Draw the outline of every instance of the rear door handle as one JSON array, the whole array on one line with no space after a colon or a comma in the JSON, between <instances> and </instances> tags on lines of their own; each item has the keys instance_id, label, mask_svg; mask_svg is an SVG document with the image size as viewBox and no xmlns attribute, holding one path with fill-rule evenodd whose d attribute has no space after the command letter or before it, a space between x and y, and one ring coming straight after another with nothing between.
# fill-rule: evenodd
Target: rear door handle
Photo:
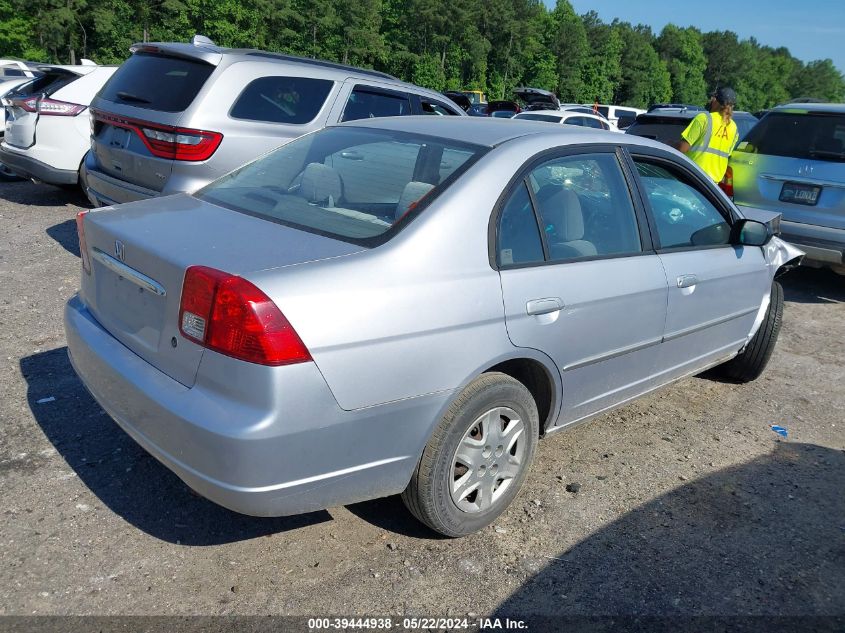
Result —
<instances>
[{"instance_id":1,"label":"rear door handle","mask_svg":"<svg viewBox=\"0 0 845 633\"><path fill-rule=\"evenodd\" d=\"M695 286L698 282L696 275L690 274L685 274L687 275L682 275L677 278L677 288L686 288L690 287Z\"/></svg>"},{"instance_id":2,"label":"rear door handle","mask_svg":"<svg viewBox=\"0 0 845 633\"><path fill-rule=\"evenodd\" d=\"M561 310L564 306L563 302L560 298L555 297L551 298L546 298L531 300L527 302L526 307L527 314L536 316L555 312Z\"/></svg>"}]
</instances>

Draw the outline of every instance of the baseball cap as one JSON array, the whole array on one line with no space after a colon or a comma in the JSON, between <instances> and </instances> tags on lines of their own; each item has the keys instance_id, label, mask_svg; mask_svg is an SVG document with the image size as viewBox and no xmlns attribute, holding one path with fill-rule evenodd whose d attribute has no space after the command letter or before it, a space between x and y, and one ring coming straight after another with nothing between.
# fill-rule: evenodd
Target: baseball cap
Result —
<instances>
[{"instance_id":1,"label":"baseball cap","mask_svg":"<svg viewBox=\"0 0 845 633\"><path fill-rule=\"evenodd\" d=\"M731 87L720 87L715 91L714 95L717 101L723 105L735 105L737 98L736 92Z\"/></svg>"}]
</instances>

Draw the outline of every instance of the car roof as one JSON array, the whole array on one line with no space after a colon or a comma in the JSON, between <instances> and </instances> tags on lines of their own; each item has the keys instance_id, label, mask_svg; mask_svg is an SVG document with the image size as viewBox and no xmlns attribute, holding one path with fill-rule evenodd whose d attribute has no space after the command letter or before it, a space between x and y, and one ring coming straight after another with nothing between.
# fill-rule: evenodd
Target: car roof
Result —
<instances>
[{"instance_id":1,"label":"car roof","mask_svg":"<svg viewBox=\"0 0 845 633\"><path fill-rule=\"evenodd\" d=\"M413 133L445 138L464 143L494 147L515 139L534 136L566 141L561 144L620 143L653 147L665 149L665 144L632 135L626 137L609 131L575 126L551 125L547 122L521 119L499 119L483 117L436 117L427 115L355 120L340 125L344 126L363 127ZM559 111L552 111L559 115Z\"/></svg>"},{"instance_id":2,"label":"car roof","mask_svg":"<svg viewBox=\"0 0 845 633\"><path fill-rule=\"evenodd\" d=\"M443 97L442 93L403 81L389 74L374 70L361 68L329 61L248 48L229 48L210 44L200 43L196 44L180 42L148 42L133 44L130 48L133 54L137 52L146 52L154 54L173 55L184 58L199 60L217 66L249 61L292 64L304 68L316 68L326 72L335 71L343 74L344 78L352 78L371 81L375 80L388 82L396 87L433 97Z\"/></svg>"},{"instance_id":3,"label":"car roof","mask_svg":"<svg viewBox=\"0 0 845 633\"><path fill-rule=\"evenodd\" d=\"M810 113L815 112L831 113L840 114L845 113L845 103L790 103L783 104L771 109L770 112Z\"/></svg>"}]
</instances>

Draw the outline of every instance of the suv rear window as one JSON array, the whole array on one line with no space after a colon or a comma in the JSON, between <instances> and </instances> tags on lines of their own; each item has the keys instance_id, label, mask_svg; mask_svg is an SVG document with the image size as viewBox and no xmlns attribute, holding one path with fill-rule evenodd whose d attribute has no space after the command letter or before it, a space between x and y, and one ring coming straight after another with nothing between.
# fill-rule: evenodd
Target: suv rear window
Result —
<instances>
[{"instance_id":1,"label":"suv rear window","mask_svg":"<svg viewBox=\"0 0 845 633\"><path fill-rule=\"evenodd\" d=\"M167 112L181 112L188 107L213 71L214 66L198 61L137 52L124 62L104 86L99 95L103 99L116 103L122 103L136 107Z\"/></svg>"},{"instance_id":2,"label":"suv rear window","mask_svg":"<svg viewBox=\"0 0 845 633\"><path fill-rule=\"evenodd\" d=\"M38 93L42 93L48 96L77 79L80 76L67 71L56 70L58 71L49 71L42 75L20 85L5 96L9 98L17 96L29 95Z\"/></svg>"},{"instance_id":3,"label":"suv rear window","mask_svg":"<svg viewBox=\"0 0 845 633\"><path fill-rule=\"evenodd\" d=\"M644 117L641 115L637 120L626 129L626 133L659 141L674 147L681 141L681 134L692 119L653 117Z\"/></svg>"},{"instance_id":4,"label":"suv rear window","mask_svg":"<svg viewBox=\"0 0 845 633\"><path fill-rule=\"evenodd\" d=\"M374 246L389 239L407 219L413 218L485 152L486 148L442 138L392 131L350 127L332 127L300 138L210 184L195 194L200 199L266 220L366 246Z\"/></svg>"},{"instance_id":5,"label":"suv rear window","mask_svg":"<svg viewBox=\"0 0 845 633\"><path fill-rule=\"evenodd\" d=\"M845 114L817 113L772 112L765 116L748 134L744 141L737 146L736 151L804 159L836 161L845 161Z\"/></svg>"},{"instance_id":6,"label":"suv rear window","mask_svg":"<svg viewBox=\"0 0 845 633\"><path fill-rule=\"evenodd\" d=\"M324 104L333 85L333 81L313 78L275 76L259 78L249 83L239 96L230 113L231 118L291 124L307 124L315 118Z\"/></svg>"}]
</instances>

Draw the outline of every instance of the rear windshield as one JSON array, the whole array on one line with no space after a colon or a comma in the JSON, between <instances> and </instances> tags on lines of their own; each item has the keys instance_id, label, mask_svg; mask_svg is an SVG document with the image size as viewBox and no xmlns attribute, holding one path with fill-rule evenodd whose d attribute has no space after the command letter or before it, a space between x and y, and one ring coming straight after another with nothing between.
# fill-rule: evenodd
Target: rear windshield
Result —
<instances>
[{"instance_id":1,"label":"rear windshield","mask_svg":"<svg viewBox=\"0 0 845 633\"><path fill-rule=\"evenodd\" d=\"M313 120L322 108L334 84L331 80L297 77L261 77L249 83L239 96L230 113L233 118L277 123L296 124L306 124Z\"/></svg>"},{"instance_id":2,"label":"rear windshield","mask_svg":"<svg viewBox=\"0 0 845 633\"><path fill-rule=\"evenodd\" d=\"M117 103L121 103L142 108L167 112L181 112L190 105L214 69L214 66L198 61L137 52L124 62L104 86L99 94L100 98Z\"/></svg>"},{"instance_id":3,"label":"rear windshield","mask_svg":"<svg viewBox=\"0 0 845 633\"><path fill-rule=\"evenodd\" d=\"M644 119L642 120L637 120L626 129L626 133L656 140L675 147L681 141L681 134L688 124L691 119L665 120Z\"/></svg>"},{"instance_id":4,"label":"rear windshield","mask_svg":"<svg viewBox=\"0 0 845 633\"><path fill-rule=\"evenodd\" d=\"M515 118L522 120L527 120L542 121L554 123L560 123L561 117L552 115L532 114L518 114Z\"/></svg>"},{"instance_id":5,"label":"rear windshield","mask_svg":"<svg viewBox=\"0 0 845 633\"><path fill-rule=\"evenodd\" d=\"M387 240L443 191L488 149L445 139L392 131L338 126L304 136L212 183L195 194L200 199L260 218L358 244L375 246Z\"/></svg>"},{"instance_id":6,"label":"rear windshield","mask_svg":"<svg viewBox=\"0 0 845 633\"><path fill-rule=\"evenodd\" d=\"M845 114L773 112L765 116L748 134L742 143L737 146L737 151L794 158L833 161L845 161Z\"/></svg>"},{"instance_id":7,"label":"rear windshield","mask_svg":"<svg viewBox=\"0 0 845 633\"><path fill-rule=\"evenodd\" d=\"M20 85L6 95L7 98L35 94L45 94L49 96L61 88L75 80L80 76L70 72L57 71L55 72L48 72L40 76Z\"/></svg>"}]
</instances>

